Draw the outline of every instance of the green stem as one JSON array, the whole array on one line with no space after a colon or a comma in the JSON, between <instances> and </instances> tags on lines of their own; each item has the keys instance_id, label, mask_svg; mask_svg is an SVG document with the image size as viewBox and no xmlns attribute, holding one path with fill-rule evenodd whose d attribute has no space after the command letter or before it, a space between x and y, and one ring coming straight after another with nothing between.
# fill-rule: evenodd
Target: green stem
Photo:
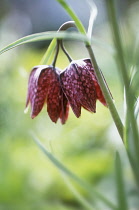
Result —
<instances>
[{"instance_id":1,"label":"green stem","mask_svg":"<svg viewBox=\"0 0 139 210\"><path fill-rule=\"evenodd\" d=\"M96 60L94 54L92 47L89 45L86 46L90 56L92 63L94 67L97 78L99 82L100 86L105 98L110 111L113 119L114 121L120 136L121 136L122 141L123 139L123 125L120 118L115 106L112 99L111 95L109 91L106 83L99 68Z\"/></svg>"},{"instance_id":2,"label":"green stem","mask_svg":"<svg viewBox=\"0 0 139 210\"><path fill-rule=\"evenodd\" d=\"M74 19L77 29L81 32L79 33L86 34L86 31L83 25L80 20L74 12L66 2L65 0L57 0L62 6L70 16L72 19L73 21Z\"/></svg>"},{"instance_id":3,"label":"green stem","mask_svg":"<svg viewBox=\"0 0 139 210\"><path fill-rule=\"evenodd\" d=\"M64 31L71 27L75 27L76 28L75 22L73 21L68 21L66 22L60 26L60 27L58 31L59 32L60 31ZM72 59L66 50L63 44L63 41L62 40L58 40L59 44L60 45L62 50L63 50L64 53L67 57L70 63L72 60Z\"/></svg>"},{"instance_id":4,"label":"green stem","mask_svg":"<svg viewBox=\"0 0 139 210\"><path fill-rule=\"evenodd\" d=\"M53 62L52 61L52 66L55 67L56 61L58 56L59 50L59 42L57 41L56 51Z\"/></svg>"},{"instance_id":5,"label":"green stem","mask_svg":"<svg viewBox=\"0 0 139 210\"><path fill-rule=\"evenodd\" d=\"M63 44L63 42L64 41L60 40L60 45L62 50L67 57L70 63L72 60L73 60L69 54L66 50Z\"/></svg>"},{"instance_id":6,"label":"green stem","mask_svg":"<svg viewBox=\"0 0 139 210\"><path fill-rule=\"evenodd\" d=\"M47 64L56 46L56 38L54 38L51 42L48 48L47 49L47 50L44 55L41 61L40 60L40 65L44 65Z\"/></svg>"},{"instance_id":7,"label":"green stem","mask_svg":"<svg viewBox=\"0 0 139 210\"><path fill-rule=\"evenodd\" d=\"M68 21L64 23L63 23L58 30L58 33L60 31L64 31L70 28L71 27L76 27L76 26L74 21Z\"/></svg>"},{"instance_id":8,"label":"green stem","mask_svg":"<svg viewBox=\"0 0 139 210\"><path fill-rule=\"evenodd\" d=\"M54 51L55 48L57 43L57 39L55 37L51 42L47 50L42 59L40 63L40 65L47 64L49 59L50 59L51 56L53 51ZM73 22L75 21L68 21L66 22L60 26L59 30L58 28L58 33L60 31L64 31L71 27L76 27L75 23Z\"/></svg>"}]
</instances>

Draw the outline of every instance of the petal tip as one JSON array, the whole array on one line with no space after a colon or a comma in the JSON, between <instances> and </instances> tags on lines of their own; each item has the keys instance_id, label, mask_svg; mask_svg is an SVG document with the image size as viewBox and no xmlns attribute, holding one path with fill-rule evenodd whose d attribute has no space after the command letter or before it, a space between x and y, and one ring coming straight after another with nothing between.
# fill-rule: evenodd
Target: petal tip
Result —
<instances>
[{"instance_id":1,"label":"petal tip","mask_svg":"<svg viewBox=\"0 0 139 210\"><path fill-rule=\"evenodd\" d=\"M37 116L32 114L31 117L33 119Z\"/></svg>"},{"instance_id":2,"label":"petal tip","mask_svg":"<svg viewBox=\"0 0 139 210\"><path fill-rule=\"evenodd\" d=\"M29 106L27 106L24 110L24 114L28 114L27 113L29 109Z\"/></svg>"}]
</instances>

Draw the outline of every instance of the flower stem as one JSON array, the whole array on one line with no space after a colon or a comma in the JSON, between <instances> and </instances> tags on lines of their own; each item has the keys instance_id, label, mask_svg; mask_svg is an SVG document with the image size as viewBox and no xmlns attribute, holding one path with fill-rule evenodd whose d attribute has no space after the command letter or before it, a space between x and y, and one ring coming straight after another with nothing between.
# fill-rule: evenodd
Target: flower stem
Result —
<instances>
[{"instance_id":1,"label":"flower stem","mask_svg":"<svg viewBox=\"0 0 139 210\"><path fill-rule=\"evenodd\" d=\"M66 22L60 26L60 29L59 27L58 32L60 31L64 31L71 27L76 27L75 22L73 21L68 21Z\"/></svg>"},{"instance_id":2,"label":"flower stem","mask_svg":"<svg viewBox=\"0 0 139 210\"><path fill-rule=\"evenodd\" d=\"M61 49L62 49L64 53L67 57L70 63L72 60L73 60L69 54L66 50L63 44L63 41L62 40L58 41L60 42Z\"/></svg>"},{"instance_id":3,"label":"flower stem","mask_svg":"<svg viewBox=\"0 0 139 210\"><path fill-rule=\"evenodd\" d=\"M58 56L59 50L59 46L61 46L61 48L67 57L70 63L72 60L72 59L66 50L63 44L63 42L60 38L59 41L57 38L57 43L55 56L53 61L52 64L55 68L56 61ZM57 32L64 31L71 27L76 27L75 23L73 22L75 21L68 21L66 22L60 26L60 27Z\"/></svg>"},{"instance_id":4,"label":"flower stem","mask_svg":"<svg viewBox=\"0 0 139 210\"><path fill-rule=\"evenodd\" d=\"M123 125L120 118L118 113L114 104L109 90L105 81L99 68L96 60L94 54L93 50L91 46L92 45L86 45L87 49L91 59L92 63L93 67L94 65L94 71L95 69L96 76L99 82L100 86L105 98L110 111L113 119L114 121L120 136L121 136L122 142L123 140Z\"/></svg>"},{"instance_id":5,"label":"flower stem","mask_svg":"<svg viewBox=\"0 0 139 210\"><path fill-rule=\"evenodd\" d=\"M57 41L56 51L53 62L52 61L52 66L55 67L56 61L58 56L59 50L59 42Z\"/></svg>"}]
</instances>

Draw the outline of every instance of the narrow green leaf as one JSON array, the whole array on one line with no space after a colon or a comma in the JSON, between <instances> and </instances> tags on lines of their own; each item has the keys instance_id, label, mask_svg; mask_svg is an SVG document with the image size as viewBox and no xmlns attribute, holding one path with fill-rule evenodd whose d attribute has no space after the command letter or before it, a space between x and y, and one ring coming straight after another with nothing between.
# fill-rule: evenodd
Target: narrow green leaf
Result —
<instances>
[{"instance_id":1,"label":"narrow green leaf","mask_svg":"<svg viewBox=\"0 0 139 210\"><path fill-rule=\"evenodd\" d=\"M135 103L134 113L135 115L136 120L137 119L139 112L139 97L138 97Z\"/></svg>"},{"instance_id":2,"label":"narrow green leaf","mask_svg":"<svg viewBox=\"0 0 139 210\"><path fill-rule=\"evenodd\" d=\"M91 39L92 35L92 33L94 22L96 18L97 14L97 8L94 2L90 0L87 0L88 3L90 7L90 16L88 28L87 34L90 39Z\"/></svg>"},{"instance_id":3,"label":"narrow green leaf","mask_svg":"<svg viewBox=\"0 0 139 210\"><path fill-rule=\"evenodd\" d=\"M125 188L125 184L123 178L123 172L121 162L120 156L118 152L116 154L115 167L116 165L116 181L117 193L118 205L118 209L121 210L128 210L127 198L126 195Z\"/></svg>"},{"instance_id":4,"label":"narrow green leaf","mask_svg":"<svg viewBox=\"0 0 139 210\"><path fill-rule=\"evenodd\" d=\"M1 54L11 49L21 45L23 44L39 41L50 40L54 38L61 39L63 39L76 40L85 42L89 40L88 39L87 36L83 35L84 34L80 34L77 32L58 32L58 33L54 31L50 32L46 32L38 33L30 35L24 37L19 39L12 43L0 50L0 54Z\"/></svg>"},{"instance_id":5,"label":"narrow green leaf","mask_svg":"<svg viewBox=\"0 0 139 210\"><path fill-rule=\"evenodd\" d=\"M33 132L32 134L33 138L36 143L41 150L47 157L56 167L59 170L64 174L68 176L70 178L76 182L83 188L91 195L95 196L96 197L106 205L112 209L115 210L117 210L116 206L110 201L106 198L100 193L98 192L93 188L88 183L81 179L67 168L54 156L46 149L40 141L34 134Z\"/></svg>"},{"instance_id":6,"label":"narrow green leaf","mask_svg":"<svg viewBox=\"0 0 139 210\"><path fill-rule=\"evenodd\" d=\"M85 208L91 210L96 210L92 207L92 203L91 203L82 196L76 189L70 181L66 175L64 175L61 171L61 175L67 186L74 195Z\"/></svg>"},{"instance_id":7,"label":"narrow green leaf","mask_svg":"<svg viewBox=\"0 0 139 210\"><path fill-rule=\"evenodd\" d=\"M54 51L54 50L56 46L56 39L53 39L50 44L47 50L42 59L40 63L40 65L44 65L47 64L47 63L51 56L53 51Z\"/></svg>"}]
</instances>

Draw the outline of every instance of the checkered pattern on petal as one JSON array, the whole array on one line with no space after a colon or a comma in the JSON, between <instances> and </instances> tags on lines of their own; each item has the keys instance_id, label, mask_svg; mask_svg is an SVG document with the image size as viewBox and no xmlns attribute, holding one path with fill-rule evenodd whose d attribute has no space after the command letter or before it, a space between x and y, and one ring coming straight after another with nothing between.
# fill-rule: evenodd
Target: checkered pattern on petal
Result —
<instances>
[{"instance_id":1,"label":"checkered pattern on petal","mask_svg":"<svg viewBox=\"0 0 139 210\"><path fill-rule=\"evenodd\" d=\"M42 66L37 66L33 68L30 75L28 85L28 92L26 105L27 107L30 101L31 106L32 114L31 112L31 117L33 118L37 116L42 109L43 106L46 99L49 87L51 79L53 75L53 70L51 66L41 65Z\"/></svg>"},{"instance_id":2,"label":"checkered pattern on petal","mask_svg":"<svg viewBox=\"0 0 139 210\"><path fill-rule=\"evenodd\" d=\"M88 110L92 112L95 112L96 108L96 95L94 83L92 79L91 75L86 68L85 69L86 64L84 61L80 60L76 61L73 61L60 75L60 79L62 88L70 104L72 109L76 116L77 117L79 117L81 114L81 106Z\"/></svg>"},{"instance_id":3,"label":"checkered pattern on petal","mask_svg":"<svg viewBox=\"0 0 139 210\"><path fill-rule=\"evenodd\" d=\"M63 94L62 91L59 80L59 76L58 69L57 70L53 72L53 76L50 83L50 87L48 91L47 102L47 110L50 117L52 121L56 123L58 119L60 116L62 104L62 99L63 101L62 94Z\"/></svg>"},{"instance_id":4,"label":"checkered pattern on petal","mask_svg":"<svg viewBox=\"0 0 139 210\"><path fill-rule=\"evenodd\" d=\"M94 80L94 84L96 91L97 99L105 106L107 106L106 101L101 90L99 83L95 75L94 68L93 67L90 59L84 59L85 64L86 62L86 66L85 69L86 67L91 74L93 82ZM102 74L103 78L104 78L104 77Z\"/></svg>"}]
</instances>

